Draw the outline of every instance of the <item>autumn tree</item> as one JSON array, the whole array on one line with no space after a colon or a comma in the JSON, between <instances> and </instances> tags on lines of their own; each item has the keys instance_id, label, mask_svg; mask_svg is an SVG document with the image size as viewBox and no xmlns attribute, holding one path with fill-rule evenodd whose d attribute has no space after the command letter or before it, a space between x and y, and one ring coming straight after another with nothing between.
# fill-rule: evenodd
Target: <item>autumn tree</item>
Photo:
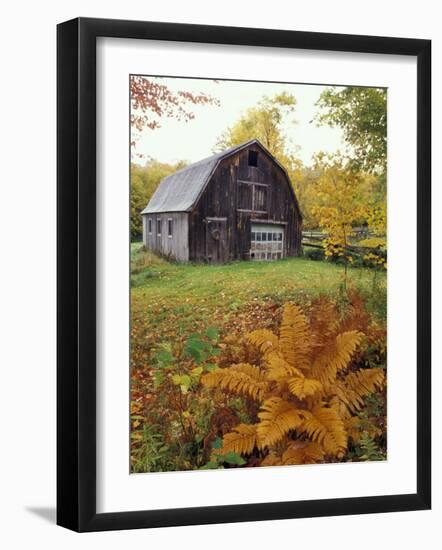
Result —
<instances>
[{"instance_id":1,"label":"autumn tree","mask_svg":"<svg viewBox=\"0 0 442 550\"><path fill-rule=\"evenodd\" d=\"M320 154L315 156L314 167L318 175L312 189L316 197L316 202L312 209L312 213L315 217L319 226L327 236L324 242L326 257L341 257L344 262L346 276L348 262L352 262L352 257L347 252L353 227L358 224L367 224L370 213L370 199L373 177L350 169L343 156Z\"/></svg>"},{"instance_id":2,"label":"autumn tree","mask_svg":"<svg viewBox=\"0 0 442 550\"><path fill-rule=\"evenodd\" d=\"M294 114L296 105L296 98L287 92L283 92L272 97L264 96L258 104L254 107L249 108L239 119L236 123L220 135L214 148L215 152L223 150L240 144L248 140L257 139L279 160L285 164L283 161L288 157L287 142L282 129L284 124L295 124Z\"/></svg>"},{"instance_id":3,"label":"autumn tree","mask_svg":"<svg viewBox=\"0 0 442 550\"><path fill-rule=\"evenodd\" d=\"M195 115L190 108L193 105L219 105L219 100L206 93L194 93L187 91L174 91L158 78L153 79L143 76L135 75L130 77L130 89L131 111L130 119L132 131L132 145L135 146L141 132L146 128L153 130L161 126L161 118L174 118L181 121L187 122L194 119Z\"/></svg>"},{"instance_id":4,"label":"autumn tree","mask_svg":"<svg viewBox=\"0 0 442 550\"><path fill-rule=\"evenodd\" d=\"M351 160L356 169L375 174L385 177L387 156L387 93L384 88L352 87L339 88L333 87L323 91L317 103L321 110L315 118L318 123L342 128L345 140L352 150Z\"/></svg>"}]
</instances>

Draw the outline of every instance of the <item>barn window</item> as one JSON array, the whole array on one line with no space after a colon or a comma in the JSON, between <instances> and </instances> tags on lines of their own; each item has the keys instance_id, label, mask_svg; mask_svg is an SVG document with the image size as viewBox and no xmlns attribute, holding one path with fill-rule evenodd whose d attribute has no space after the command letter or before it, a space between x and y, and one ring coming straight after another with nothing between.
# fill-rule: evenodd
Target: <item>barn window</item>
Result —
<instances>
[{"instance_id":1,"label":"barn window","mask_svg":"<svg viewBox=\"0 0 442 550\"><path fill-rule=\"evenodd\" d=\"M258 211L266 211L266 200L267 188L263 186L254 186L254 205L253 210Z\"/></svg>"},{"instance_id":2,"label":"barn window","mask_svg":"<svg viewBox=\"0 0 442 550\"><path fill-rule=\"evenodd\" d=\"M239 183L238 190L238 208L244 210L252 210L253 204L253 185L246 183Z\"/></svg>"},{"instance_id":3,"label":"barn window","mask_svg":"<svg viewBox=\"0 0 442 550\"><path fill-rule=\"evenodd\" d=\"M250 258L254 260L276 260L284 258L284 226L277 224L272 225L264 224L258 224L254 223L251 228L251 237Z\"/></svg>"},{"instance_id":4,"label":"barn window","mask_svg":"<svg viewBox=\"0 0 442 550\"><path fill-rule=\"evenodd\" d=\"M253 182L238 181L238 210L261 212L267 212L267 185Z\"/></svg>"},{"instance_id":5,"label":"barn window","mask_svg":"<svg viewBox=\"0 0 442 550\"><path fill-rule=\"evenodd\" d=\"M168 218L168 237L171 238L172 238L173 234L173 220L172 218Z\"/></svg>"},{"instance_id":6,"label":"barn window","mask_svg":"<svg viewBox=\"0 0 442 550\"><path fill-rule=\"evenodd\" d=\"M152 218L148 218L148 233L151 234L152 234Z\"/></svg>"},{"instance_id":7,"label":"barn window","mask_svg":"<svg viewBox=\"0 0 442 550\"><path fill-rule=\"evenodd\" d=\"M257 151L249 150L248 155L248 165L250 166L257 167L258 165L258 153Z\"/></svg>"},{"instance_id":8,"label":"barn window","mask_svg":"<svg viewBox=\"0 0 442 550\"><path fill-rule=\"evenodd\" d=\"M161 236L162 225L162 221L161 218L158 218L157 221L157 236Z\"/></svg>"}]
</instances>

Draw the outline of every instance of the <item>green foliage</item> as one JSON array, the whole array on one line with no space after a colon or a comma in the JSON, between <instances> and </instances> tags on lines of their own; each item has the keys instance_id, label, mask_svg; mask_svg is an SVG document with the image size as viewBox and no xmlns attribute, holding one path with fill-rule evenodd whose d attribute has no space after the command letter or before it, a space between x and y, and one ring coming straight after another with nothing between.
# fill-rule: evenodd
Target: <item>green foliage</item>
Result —
<instances>
[{"instance_id":1,"label":"green foliage","mask_svg":"<svg viewBox=\"0 0 442 550\"><path fill-rule=\"evenodd\" d=\"M322 109L316 118L317 122L339 127L343 129L345 140L352 150L352 161L356 169L378 174L385 175L387 155L387 89L361 87L348 87L344 88L328 88L323 91L317 104Z\"/></svg>"},{"instance_id":2,"label":"green foliage","mask_svg":"<svg viewBox=\"0 0 442 550\"><path fill-rule=\"evenodd\" d=\"M318 261L322 261L325 260L325 254L324 249L320 248L313 248L306 246L304 246L304 257L310 260Z\"/></svg>"},{"instance_id":3,"label":"green foliage","mask_svg":"<svg viewBox=\"0 0 442 550\"><path fill-rule=\"evenodd\" d=\"M169 458L170 448L165 442L159 426L143 424L141 429L131 431L132 446L131 461L131 466L133 473L147 472L145 471L156 472L167 471L171 466ZM143 418L141 416L133 415L131 418L134 422Z\"/></svg>"},{"instance_id":4,"label":"green foliage","mask_svg":"<svg viewBox=\"0 0 442 550\"><path fill-rule=\"evenodd\" d=\"M209 461L200 468L201 470L210 469L222 469L227 467L242 466L246 464L246 460L243 459L240 454L231 451L224 453L221 451L223 442L221 438L216 438L212 444L212 452Z\"/></svg>"},{"instance_id":5,"label":"green foliage","mask_svg":"<svg viewBox=\"0 0 442 550\"><path fill-rule=\"evenodd\" d=\"M376 444L375 440L369 436L365 431L361 436L359 445L356 445L354 451L354 456L353 460L364 461L379 461L386 460L386 452Z\"/></svg>"}]
</instances>

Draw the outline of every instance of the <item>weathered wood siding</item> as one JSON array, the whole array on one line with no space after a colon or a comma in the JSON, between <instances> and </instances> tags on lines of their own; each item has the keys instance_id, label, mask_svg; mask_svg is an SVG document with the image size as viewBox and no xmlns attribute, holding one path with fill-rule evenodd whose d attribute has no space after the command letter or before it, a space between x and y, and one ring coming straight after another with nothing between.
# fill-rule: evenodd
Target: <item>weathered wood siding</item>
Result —
<instances>
[{"instance_id":1,"label":"weathered wood siding","mask_svg":"<svg viewBox=\"0 0 442 550\"><path fill-rule=\"evenodd\" d=\"M286 222L284 240L284 256L294 256L299 254L301 250L302 217L291 185L285 173L278 164L257 145L253 145L221 161L204 191L189 216L189 258L193 261L210 261L211 254L206 225L208 218L226 218L227 244L227 259L250 259L251 220L258 220L274 222ZM239 184L243 182L252 182L264 184L266 191L266 212L259 212L255 210L243 211L238 207L247 203L248 197L243 195L249 193L247 183ZM249 150L258 151L257 166L249 166Z\"/></svg>"},{"instance_id":2,"label":"weathered wood siding","mask_svg":"<svg viewBox=\"0 0 442 550\"><path fill-rule=\"evenodd\" d=\"M188 213L182 212L172 212L174 213L143 214L143 241L146 249L154 251L168 257L174 258L179 261L189 261L189 244L188 221ZM168 220L172 220L173 227L171 238L168 234ZM160 219L161 227L161 234L158 235L157 223ZM149 233L149 219L152 219L152 231Z\"/></svg>"}]
</instances>

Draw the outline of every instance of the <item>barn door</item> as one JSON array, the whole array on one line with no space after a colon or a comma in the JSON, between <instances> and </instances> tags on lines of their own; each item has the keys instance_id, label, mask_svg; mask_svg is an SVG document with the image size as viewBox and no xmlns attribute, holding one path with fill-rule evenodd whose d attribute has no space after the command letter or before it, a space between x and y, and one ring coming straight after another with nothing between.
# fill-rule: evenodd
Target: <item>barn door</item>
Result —
<instances>
[{"instance_id":1,"label":"barn door","mask_svg":"<svg viewBox=\"0 0 442 550\"><path fill-rule=\"evenodd\" d=\"M225 263L228 259L227 227L227 218L206 218L206 257L208 262L215 263Z\"/></svg>"}]
</instances>

